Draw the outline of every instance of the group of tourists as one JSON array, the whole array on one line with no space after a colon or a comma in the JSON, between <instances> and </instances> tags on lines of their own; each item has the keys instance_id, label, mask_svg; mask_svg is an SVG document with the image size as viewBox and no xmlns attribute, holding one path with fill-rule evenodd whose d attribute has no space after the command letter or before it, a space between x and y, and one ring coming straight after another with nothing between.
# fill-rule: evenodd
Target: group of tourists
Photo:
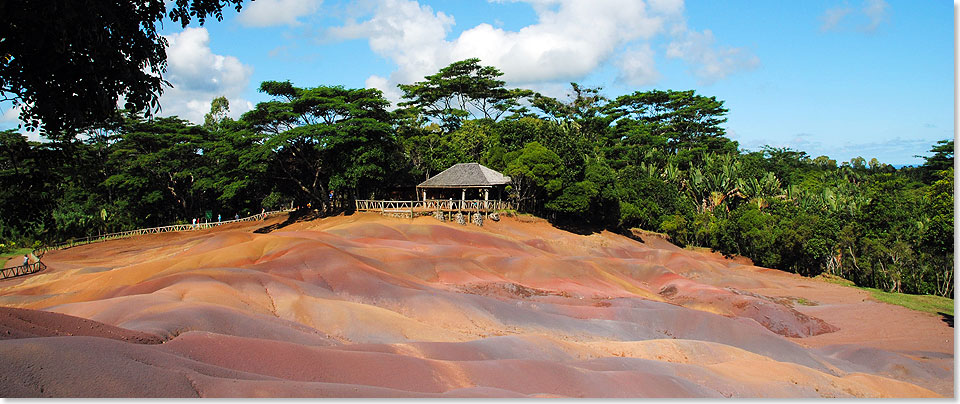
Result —
<instances>
[{"instance_id":1,"label":"group of tourists","mask_svg":"<svg viewBox=\"0 0 960 404\"><path fill-rule=\"evenodd\" d=\"M202 218L193 218L192 221L192 225L193 227L197 227L199 225L204 223ZM218 223L222 222L222 216L221 214L217 214L216 222L214 223ZM234 220L238 220L241 218L240 217L239 213L235 213L235 214Z\"/></svg>"}]
</instances>

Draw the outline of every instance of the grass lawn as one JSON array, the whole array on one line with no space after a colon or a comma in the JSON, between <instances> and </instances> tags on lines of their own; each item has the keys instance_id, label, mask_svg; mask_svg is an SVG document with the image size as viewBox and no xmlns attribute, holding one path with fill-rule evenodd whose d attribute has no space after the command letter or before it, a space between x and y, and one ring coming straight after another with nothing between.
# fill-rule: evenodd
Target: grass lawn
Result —
<instances>
[{"instance_id":1,"label":"grass lawn","mask_svg":"<svg viewBox=\"0 0 960 404\"><path fill-rule=\"evenodd\" d=\"M943 313L953 316L954 312L954 303L953 299L934 295L918 295L888 292L874 288L858 287L853 282L835 275L831 275L824 273L815 278L828 282L850 287L856 287L870 292L872 299L882 302L901 306L915 310L934 314Z\"/></svg>"},{"instance_id":2,"label":"grass lawn","mask_svg":"<svg viewBox=\"0 0 960 404\"><path fill-rule=\"evenodd\" d=\"M31 252L34 249L26 247L10 250L10 252L0 253L0 265L11 257L18 256L22 256Z\"/></svg>"},{"instance_id":3,"label":"grass lawn","mask_svg":"<svg viewBox=\"0 0 960 404\"><path fill-rule=\"evenodd\" d=\"M903 306L911 309L935 314L944 313L952 316L954 313L954 303L953 299L939 296L929 295L917 295L898 293L893 293L871 288L860 288L870 292L873 299L882 302Z\"/></svg>"}]
</instances>

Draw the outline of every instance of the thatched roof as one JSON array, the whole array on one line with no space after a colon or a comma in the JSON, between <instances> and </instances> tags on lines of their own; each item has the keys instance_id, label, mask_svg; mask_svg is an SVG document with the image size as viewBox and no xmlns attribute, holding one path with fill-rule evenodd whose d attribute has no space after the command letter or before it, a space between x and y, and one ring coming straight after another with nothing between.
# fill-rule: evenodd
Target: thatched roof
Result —
<instances>
[{"instance_id":1,"label":"thatched roof","mask_svg":"<svg viewBox=\"0 0 960 404\"><path fill-rule=\"evenodd\" d=\"M430 178L418 185L419 187L432 188L454 188L477 187L487 187L506 184L511 182L510 177L491 169L477 163L459 163Z\"/></svg>"}]
</instances>

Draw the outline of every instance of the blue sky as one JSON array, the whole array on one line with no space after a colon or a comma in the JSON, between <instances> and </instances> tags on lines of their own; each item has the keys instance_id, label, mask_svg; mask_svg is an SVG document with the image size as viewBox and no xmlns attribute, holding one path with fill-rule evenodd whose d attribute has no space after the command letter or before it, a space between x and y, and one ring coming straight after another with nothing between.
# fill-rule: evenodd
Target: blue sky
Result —
<instances>
[{"instance_id":1,"label":"blue sky","mask_svg":"<svg viewBox=\"0 0 960 404\"><path fill-rule=\"evenodd\" d=\"M564 97L571 81L601 88L608 97L649 89L691 90L726 101L728 135L751 151L766 145L789 147L843 161L859 156L897 165L923 162L912 156L926 153L937 140L954 137L953 3L938 1L852 0L836 2L814 1L597 0L593 1L531 0L470 1L366 0L355 2L324 0L256 0L239 13L227 12L223 22L183 30L169 22L162 32L170 39L168 80L175 85L162 96L163 115L175 114L199 122L214 96L227 95L234 117L266 98L255 90L265 80L291 80L296 86L337 85L380 88L394 102L399 96L395 84L413 82L454 61L475 56L504 71L509 86L529 88L557 97ZM4 110L8 126L12 111Z\"/></svg>"}]
</instances>

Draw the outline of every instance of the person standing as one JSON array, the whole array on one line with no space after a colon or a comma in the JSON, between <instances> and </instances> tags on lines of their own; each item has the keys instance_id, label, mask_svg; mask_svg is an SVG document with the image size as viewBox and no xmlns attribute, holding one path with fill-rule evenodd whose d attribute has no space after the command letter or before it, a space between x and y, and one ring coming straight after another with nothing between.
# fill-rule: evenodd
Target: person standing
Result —
<instances>
[{"instance_id":1,"label":"person standing","mask_svg":"<svg viewBox=\"0 0 960 404\"><path fill-rule=\"evenodd\" d=\"M221 214L218 213L217 218L217 222L221 222Z\"/></svg>"},{"instance_id":2,"label":"person standing","mask_svg":"<svg viewBox=\"0 0 960 404\"><path fill-rule=\"evenodd\" d=\"M23 264L21 265L26 266L29 264L29 257L26 253L24 256Z\"/></svg>"}]
</instances>

